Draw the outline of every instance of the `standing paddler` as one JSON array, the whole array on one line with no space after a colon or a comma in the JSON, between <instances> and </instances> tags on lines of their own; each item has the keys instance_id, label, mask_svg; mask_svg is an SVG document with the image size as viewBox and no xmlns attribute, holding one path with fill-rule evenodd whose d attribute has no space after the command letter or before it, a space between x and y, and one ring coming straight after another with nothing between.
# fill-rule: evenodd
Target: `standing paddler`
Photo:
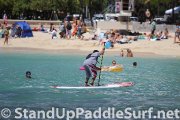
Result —
<instances>
[{"instance_id":1,"label":"standing paddler","mask_svg":"<svg viewBox=\"0 0 180 120\"><path fill-rule=\"evenodd\" d=\"M91 85L93 86L94 84L94 82L97 76L97 71L101 70L102 69L96 66L96 65L98 61L98 57L99 57L104 54L105 50L105 48L104 48L99 52L98 50L94 50L93 53L89 54L86 58L86 59L83 64L83 65L85 69L86 75L85 86L89 86L89 85L88 83L90 78L92 77L92 80L90 84Z\"/></svg>"}]
</instances>

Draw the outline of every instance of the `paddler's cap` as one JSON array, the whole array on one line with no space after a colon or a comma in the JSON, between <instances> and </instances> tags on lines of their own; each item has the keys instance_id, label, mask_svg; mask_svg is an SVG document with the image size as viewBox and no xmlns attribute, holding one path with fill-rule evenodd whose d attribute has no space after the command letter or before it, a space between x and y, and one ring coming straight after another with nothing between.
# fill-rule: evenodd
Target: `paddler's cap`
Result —
<instances>
[{"instance_id":1,"label":"paddler's cap","mask_svg":"<svg viewBox=\"0 0 180 120\"><path fill-rule=\"evenodd\" d=\"M93 53L98 52L100 52L98 50L94 50Z\"/></svg>"}]
</instances>

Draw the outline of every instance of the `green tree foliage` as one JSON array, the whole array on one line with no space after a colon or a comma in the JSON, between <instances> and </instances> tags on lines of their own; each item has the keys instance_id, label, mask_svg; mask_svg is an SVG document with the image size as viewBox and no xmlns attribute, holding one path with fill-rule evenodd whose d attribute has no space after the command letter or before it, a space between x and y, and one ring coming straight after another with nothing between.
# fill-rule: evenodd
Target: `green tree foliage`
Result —
<instances>
[{"instance_id":1,"label":"green tree foliage","mask_svg":"<svg viewBox=\"0 0 180 120\"><path fill-rule=\"evenodd\" d=\"M113 3L116 1L114 0L0 0L0 9L1 17L5 11L8 16L8 18L12 18L16 19L20 17L23 14L28 19L32 19L32 16L36 16L34 17L37 18L37 16L41 16L42 19L50 19L51 15L55 10L59 18L63 18L68 14L66 13L75 14L73 13L80 14L85 14L85 7L88 7L91 16L96 13L100 13L107 7L109 3ZM135 0L136 8L136 9L134 13L137 16L139 11L142 11L148 8L156 15L163 15L165 10L171 8L173 4L172 1L178 1L176 0ZM175 2L176 7L178 4L179 6L179 2Z\"/></svg>"},{"instance_id":2,"label":"green tree foliage","mask_svg":"<svg viewBox=\"0 0 180 120\"><path fill-rule=\"evenodd\" d=\"M4 11L6 12L9 18L19 18L21 15L26 16L27 19L31 19L30 15L31 16L44 16L45 14L45 18L43 19L49 19L52 13L52 11L56 11L60 19L62 15L63 17L68 13L72 14L74 13L85 14L85 7L88 7L90 12L91 17L94 13L100 13L104 10L103 9L107 7L108 3L109 0L0 0L0 7L1 17L4 13Z\"/></svg>"}]
</instances>

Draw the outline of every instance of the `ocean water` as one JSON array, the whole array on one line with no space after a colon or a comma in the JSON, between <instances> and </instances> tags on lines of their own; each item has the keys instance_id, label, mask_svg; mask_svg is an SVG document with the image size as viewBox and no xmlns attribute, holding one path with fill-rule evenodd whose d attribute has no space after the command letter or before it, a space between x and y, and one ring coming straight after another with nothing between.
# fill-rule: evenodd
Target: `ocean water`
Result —
<instances>
[{"instance_id":1,"label":"ocean water","mask_svg":"<svg viewBox=\"0 0 180 120\"><path fill-rule=\"evenodd\" d=\"M117 110L123 110L128 107L129 107L136 111L149 109L151 106L155 111L160 110L169 110L180 109L180 59L176 58L122 58L114 56L104 56L103 65L110 65L112 60L115 59L119 64L123 64L124 68L124 72L116 73L102 72L101 79L101 84L106 84L116 82L133 82L135 85L131 87L114 88L109 89L71 90L62 90L49 87L54 85L71 86L83 86L84 84L85 73L79 69L86 55L73 55L41 54L27 54L23 53L19 54L5 53L0 53L0 108L8 108L13 109L17 107L40 110L47 110L53 107L64 108L71 110L80 107L89 110L95 110L101 107L105 110L109 107L113 107ZM33 79L25 79L25 71L31 71ZM136 68L132 66L133 61L139 63Z\"/></svg>"}]
</instances>

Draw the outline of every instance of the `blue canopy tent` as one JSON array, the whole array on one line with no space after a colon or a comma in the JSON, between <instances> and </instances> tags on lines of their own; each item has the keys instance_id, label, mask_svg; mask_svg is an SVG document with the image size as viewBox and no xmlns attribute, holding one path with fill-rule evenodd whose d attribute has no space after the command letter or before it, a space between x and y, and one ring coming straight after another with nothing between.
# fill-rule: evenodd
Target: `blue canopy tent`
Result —
<instances>
[{"instance_id":1,"label":"blue canopy tent","mask_svg":"<svg viewBox=\"0 0 180 120\"><path fill-rule=\"evenodd\" d=\"M24 21L25 22L16 22L14 25L15 28L18 24L21 28L22 30L21 38L22 37L33 37L32 29L31 28L28 23Z\"/></svg>"}]
</instances>

